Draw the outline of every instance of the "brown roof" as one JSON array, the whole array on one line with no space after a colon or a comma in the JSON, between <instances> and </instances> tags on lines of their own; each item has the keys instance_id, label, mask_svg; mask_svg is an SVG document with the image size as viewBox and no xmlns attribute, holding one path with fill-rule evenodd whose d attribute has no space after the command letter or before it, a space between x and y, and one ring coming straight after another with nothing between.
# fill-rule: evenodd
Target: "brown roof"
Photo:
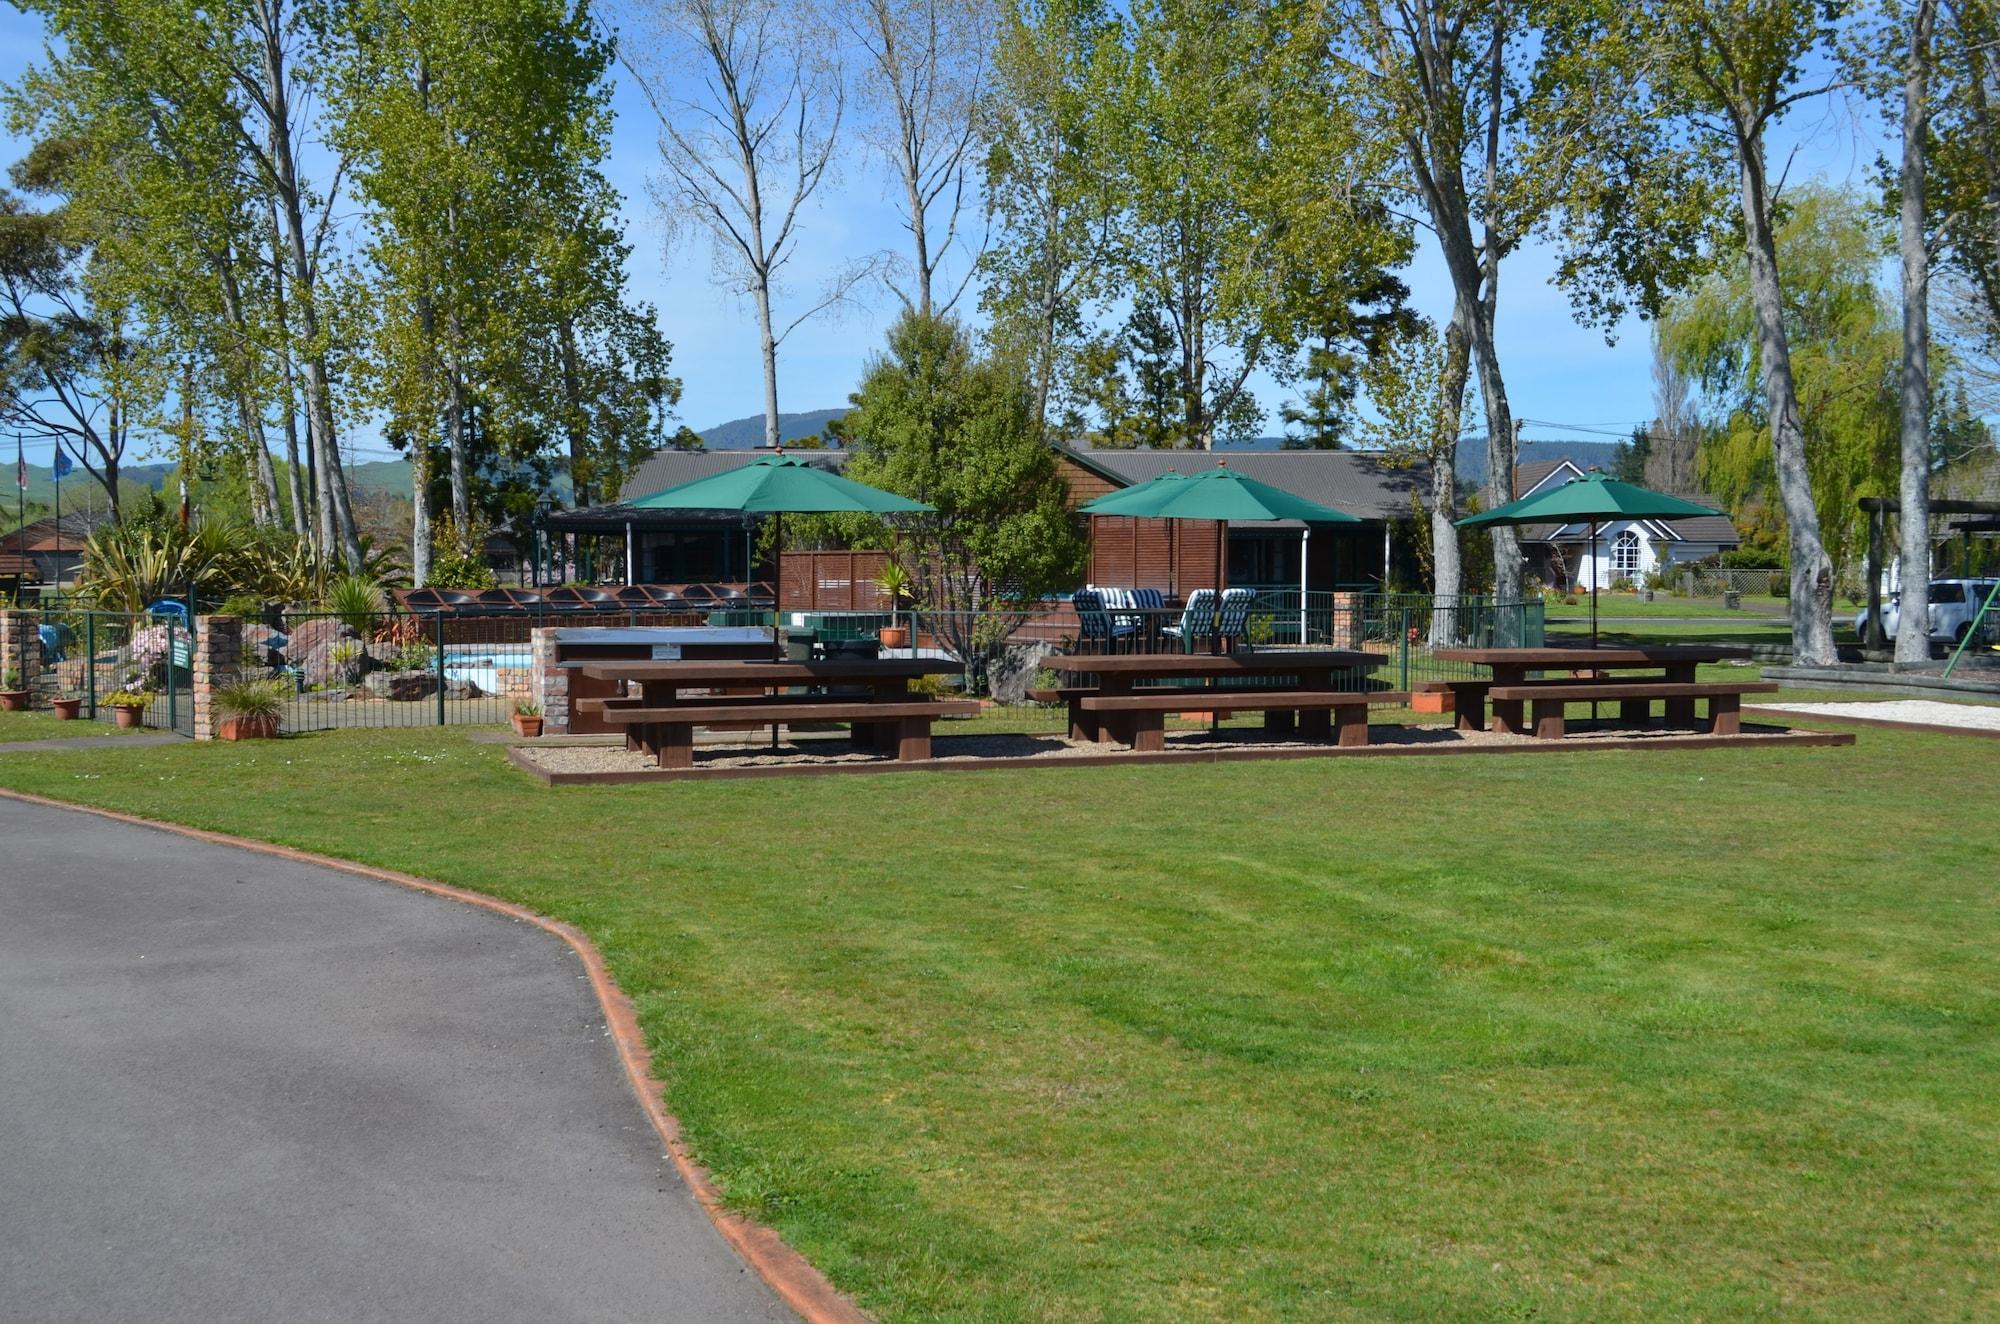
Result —
<instances>
[{"instance_id":1,"label":"brown roof","mask_svg":"<svg viewBox=\"0 0 2000 1324\"><path fill-rule=\"evenodd\" d=\"M1401 466L1388 463L1380 453L1337 450L1230 451L1220 454L1206 451L1077 449L1071 453L1094 465L1115 473L1129 485L1150 480L1169 472L1191 474L1213 468L1223 459L1231 468L1296 495L1365 520L1379 521L1409 518L1413 493L1428 494L1428 469L1421 464Z\"/></svg>"}]
</instances>

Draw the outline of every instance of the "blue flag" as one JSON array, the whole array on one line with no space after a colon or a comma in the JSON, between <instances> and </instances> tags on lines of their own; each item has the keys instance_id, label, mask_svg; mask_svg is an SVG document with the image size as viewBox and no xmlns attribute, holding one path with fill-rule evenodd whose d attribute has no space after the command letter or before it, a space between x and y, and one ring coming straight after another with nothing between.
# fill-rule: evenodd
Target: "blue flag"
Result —
<instances>
[{"instance_id":1,"label":"blue flag","mask_svg":"<svg viewBox=\"0 0 2000 1324\"><path fill-rule=\"evenodd\" d=\"M52 470L53 476L57 481L68 475L73 469L73 464L65 449L59 443L54 450L52 462Z\"/></svg>"}]
</instances>

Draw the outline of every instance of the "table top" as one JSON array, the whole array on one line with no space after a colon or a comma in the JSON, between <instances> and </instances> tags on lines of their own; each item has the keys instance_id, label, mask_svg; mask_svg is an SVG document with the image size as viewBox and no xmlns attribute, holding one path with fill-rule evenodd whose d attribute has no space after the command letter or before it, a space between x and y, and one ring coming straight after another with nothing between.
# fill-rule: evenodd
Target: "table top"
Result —
<instances>
[{"instance_id":1,"label":"table top","mask_svg":"<svg viewBox=\"0 0 2000 1324\"><path fill-rule=\"evenodd\" d=\"M1565 667L1641 667L1672 663L1704 663L1752 657L1749 647L1720 645L1672 645L1641 645L1550 647L1449 647L1434 649L1431 656L1443 661L1536 668Z\"/></svg>"},{"instance_id":2,"label":"table top","mask_svg":"<svg viewBox=\"0 0 2000 1324\"><path fill-rule=\"evenodd\" d=\"M1356 651L1317 649L1265 650L1224 654L1146 653L1058 656L1043 658L1041 665L1062 674L1186 677L1312 673L1376 667L1387 661L1385 654Z\"/></svg>"},{"instance_id":3,"label":"table top","mask_svg":"<svg viewBox=\"0 0 2000 1324\"><path fill-rule=\"evenodd\" d=\"M782 683L834 679L913 678L922 676L960 674L964 666L945 658L890 659L843 658L811 661L718 659L698 660L612 660L585 662L577 668L583 675L596 679L647 682L678 682L692 685L773 682Z\"/></svg>"}]
</instances>

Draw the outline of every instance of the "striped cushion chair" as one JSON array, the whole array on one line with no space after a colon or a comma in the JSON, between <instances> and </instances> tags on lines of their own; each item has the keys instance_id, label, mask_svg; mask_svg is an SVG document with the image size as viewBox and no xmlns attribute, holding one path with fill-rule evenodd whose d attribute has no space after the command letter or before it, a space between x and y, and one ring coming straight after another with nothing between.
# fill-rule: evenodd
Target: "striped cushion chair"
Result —
<instances>
[{"instance_id":1,"label":"striped cushion chair","mask_svg":"<svg viewBox=\"0 0 2000 1324\"><path fill-rule=\"evenodd\" d=\"M1082 652L1108 651L1112 635L1112 620L1106 610L1102 594L1097 590L1086 588L1071 595L1071 604L1079 619L1078 641Z\"/></svg>"},{"instance_id":2,"label":"striped cushion chair","mask_svg":"<svg viewBox=\"0 0 2000 1324\"><path fill-rule=\"evenodd\" d=\"M1227 589L1222 596L1215 633L1225 641L1225 647L1233 649L1245 632L1248 614L1255 600L1255 592L1247 588Z\"/></svg>"},{"instance_id":3,"label":"striped cushion chair","mask_svg":"<svg viewBox=\"0 0 2000 1324\"><path fill-rule=\"evenodd\" d=\"M1162 633L1180 644L1185 652L1193 652L1195 638L1205 638L1213 635L1216 610L1216 596L1215 591L1203 588L1189 593L1179 624L1165 626Z\"/></svg>"}]
</instances>

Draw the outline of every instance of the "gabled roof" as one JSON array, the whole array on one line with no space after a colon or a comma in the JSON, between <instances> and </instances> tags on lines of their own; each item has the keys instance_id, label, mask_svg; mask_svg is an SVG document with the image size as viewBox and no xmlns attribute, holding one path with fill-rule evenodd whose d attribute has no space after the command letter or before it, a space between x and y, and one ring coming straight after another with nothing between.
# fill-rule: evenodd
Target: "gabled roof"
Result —
<instances>
[{"instance_id":1,"label":"gabled roof","mask_svg":"<svg viewBox=\"0 0 2000 1324\"><path fill-rule=\"evenodd\" d=\"M1421 464L1398 467L1376 452L1321 450L1205 452L1181 450L1119 450L1066 448L1072 456L1127 484L1149 481L1169 472L1189 474L1213 468L1223 459L1232 468L1298 496L1373 522L1407 518L1412 510L1412 494L1428 494L1428 468Z\"/></svg>"},{"instance_id":2,"label":"gabled roof","mask_svg":"<svg viewBox=\"0 0 2000 1324\"><path fill-rule=\"evenodd\" d=\"M656 452L637 467L621 488L620 501L631 501L689 481L732 471L767 453L763 450L692 450L665 449ZM838 449L785 449L787 457L840 471L847 461L849 452Z\"/></svg>"},{"instance_id":3,"label":"gabled roof","mask_svg":"<svg viewBox=\"0 0 2000 1324\"><path fill-rule=\"evenodd\" d=\"M24 528L12 531L0 539L0 549L13 552L47 553L57 550L58 530L56 516L50 515L29 522ZM62 552L81 551L83 544L95 529L110 520L109 512L91 509L64 511L60 519L60 544Z\"/></svg>"},{"instance_id":4,"label":"gabled roof","mask_svg":"<svg viewBox=\"0 0 2000 1324\"><path fill-rule=\"evenodd\" d=\"M1514 499L1525 498L1543 487L1554 485L1549 481L1560 473L1562 477L1557 482L1585 476L1585 471L1567 458L1547 461L1536 461L1517 465L1515 469Z\"/></svg>"}]
</instances>

